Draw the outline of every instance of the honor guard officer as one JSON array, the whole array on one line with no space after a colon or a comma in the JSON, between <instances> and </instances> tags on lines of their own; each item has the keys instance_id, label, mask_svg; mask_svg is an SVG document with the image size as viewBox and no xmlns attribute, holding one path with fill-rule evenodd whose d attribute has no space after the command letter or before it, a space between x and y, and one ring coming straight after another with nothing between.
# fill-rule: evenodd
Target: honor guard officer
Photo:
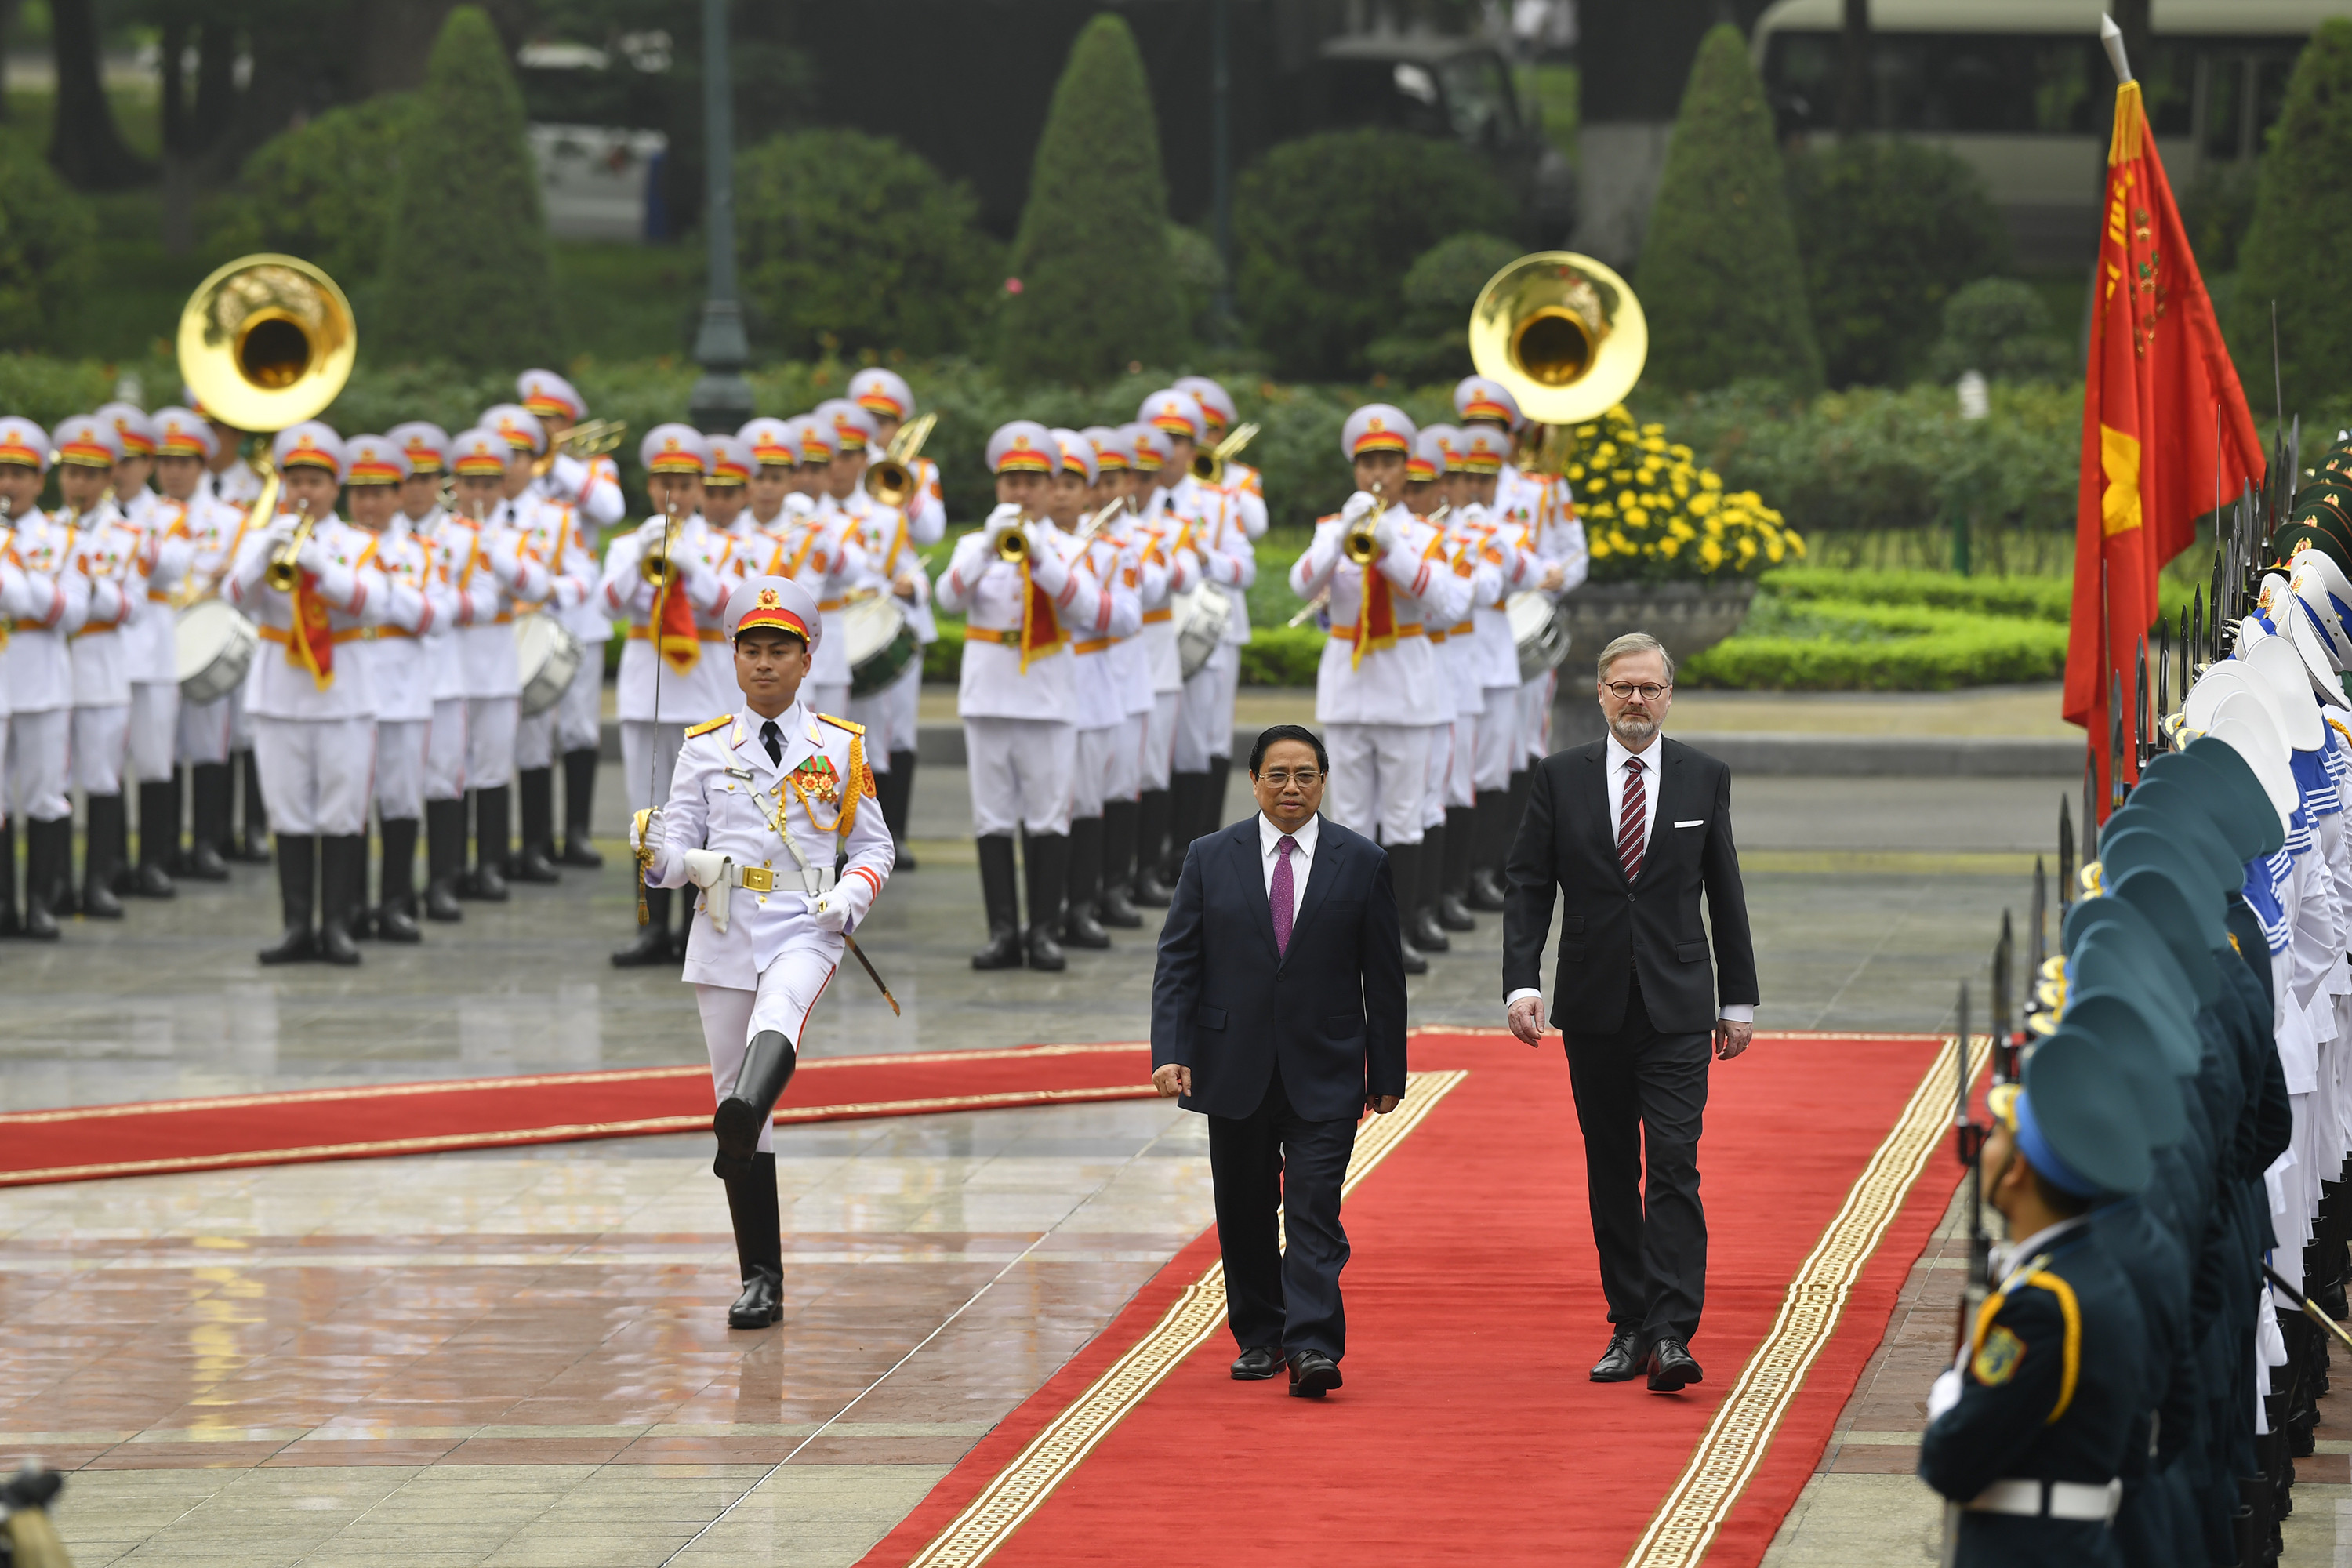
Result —
<instances>
[{"instance_id":1,"label":"honor guard officer","mask_svg":"<svg viewBox=\"0 0 2352 1568\"><path fill-rule=\"evenodd\" d=\"M919 655L888 688L851 701L850 715L865 724L883 811L898 842L899 869L917 868L906 844L915 769L922 663L920 651L939 640L931 605L931 584L922 564L922 552L940 543L945 534L946 518L940 471L932 459L918 455L908 466L915 486L906 504L894 508L876 503L870 510L866 544L872 585L895 595L917 639ZM915 410L912 391L897 373L873 366L852 377L849 395L873 420L877 442L886 449Z\"/></svg>"},{"instance_id":2,"label":"honor guard officer","mask_svg":"<svg viewBox=\"0 0 2352 1568\"><path fill-rule=\"evenodd\" d=\"M1074 661L1063 618L1091 620L1107 599L1086 568L1068 564L1044 521L1045 492L1059 467L1059 445L1042 425L1022 419L998 428L986 447L1000 501L983 528L961 537L936 590L941 608L968 616L958 696L965 732L977 848L991 940L971 960L975 969L1015 968L1024 956L1013 868L1013 834L1023 832L1029 914L1024 955L1032 968L1057 972L1067 963L1055 934L1065 890L1076 752Z\"/></svg>"},{"instance_id":3,"label":"honor guard officer","mask_svg":"<svg viewBox=\"0 0 2352 1568\"><path fill-rule=\"evenodd\" d=\"M362 961L347 922L364 897L367 813L374 745L375 707L368 664L349 655L364 630L380 619L386 594L373 557L374 540L337 517L335 504L344 460L342 444L331 427L311 420L278 435L272 457L281 477L279 510L268 528L244 540L228 580L226 595L257 623L262 642L248 687L258 763L271 807L285 929L279 942L258 954L264 965L320 959L343 965Z\"/></svg>"},{"instance_id":4,"label":"honor guard officer","mask_svg":"<svg viewBox=\"0 0 2352 1568\"><path fill-rule=\"evenodd\" d=\"M68 789L74 682L69 640L89 613L90 584L76 564L77 532L64 511L45 515L37 505L54 448L47 431L22 417L0 418L0 499L7 505L5 558L12 574L0 574L0 592L7 593L8 638L0 647L0 683L7 713L5 801L0 801L0 934L56 941L60 933L56 919L69 884L72 822ZM26 844L22 914L16 895L15 835L21 823Z\"/></svg>"},{"instance_id":5,"label":"honor guard officer","mask_svg":"<svg viewBox=\"0 0 2352 1568\"><path fill-rule=\"evenodd\" d=\"M352 934L408 944L421 940L414 868L425 802L425 775L435 700L426 642L449 616L432 547L417 535L401 510L401 489L412 474L405 450L385 436L361 435L345 443L345 504L351 523L373 539L372 563L381 575L383 595L379 623L368 628L351 653L366 666L376 705L373 785L381 852L378 901L353 917ZM366 905L364 870L356 894Z\"/></svg>"},{"instance_id":6,"label":"honor guard officer","mask_svg":"<svg viewBox=\"0 0 2352 1568\"><path fill-rule=\"evenodd\" d=\"M664 424L646 433L639 449L656 513L608 547L600 594L612 618L629 622L618 678L617 702L622 734L624 778L633 813L648 809L667 798L686 726L731 710L738 693L733 672L720 654L735 541L709 528L700 513L709 454L704 437L683 424ZM674 940L667 929L672 900L668 889L649 886L645 894L646 916L632 943L612 954L614 964L626 967L674 962L684 953L684 934Z\"/></svg>"},{"instance_id":7,"label":"honor guard officer","mask_svg":"<svg viewBox=\"0 0 2352 1568\"><path fill-rule=\"evenodd\" d=\"M127 864L127 845L115 846L116 891L148 898L169 899L176 893L169 868L176 856L181 805L174 758L179 694L176 662L175 612L194 556L184 508L147 488L156 462L157 430L151 417L129 403L113 403L98 409L98 416L112 424L124 449L113 474L115 503L142 537L137 566L145 582L146 607L119 632L131 682L127 754L129 776L139 784L140 853L135 867Z\"/></svg>"},{"instance_id":8,"label":"honor guard officer","mask_svg":"<svg viewBox=\"0 0 2352 1568\"><path fill-rule=\"evenodd\" d=\"M1135 588L1128 582L1120 548L1088 526L1088 503L1097 486L1096 455L1091 441L1074 429L1053 429L1062 460L1045 498L1054 546L1102 586L1106 603L1073 630L1076 741L1068 878L1061 938L1066 945L1099 950L1111 942L1095 910L1104 882L1104 808L1127 719L1127 693L1111 656L1118 646L1140 629L1140 611Z\"/></svg>"},{"instance_id":9,"label":"honor guard officer","mask_svg":"<svg viewBox=\"0 0 2352 1568\"><path fill-rule=\"evenodd\" d=\"M1946 1527L1958 1537L1948 1560L1967 1568L2123 1563L2112 1528L2124 1487L2118 1478L2143 1390L2144 1321L2128 1281L2089 1218L2095 1205L2139 1192L2150 1179L2150 1151L2133 1096L2116 1093L2096 1037L2064 1022L2026 1057L2022 1085L2000 1084L1991 1092L1995 1128L1980 1156L1983 1190L2015 1239L1996 1259L1998 1288L1977 1312L1955 1365L1937 1379L1920 1452L1919 1474L1954 1504Z\"/></svg>"},{"instance_id":10,"label":"honor guard officer","mask_svg":"<svg viewBox=\"0 0 2352 1568\"><path fill-rule=\"evenodd\" d=\"M184 604L216 595L249 521L249 510L213 500L203 484L216 443L211 424L192 409L169 405L152 416L157 439L156 479L165 504L178 507L190 550L189 570L178 598ZM177 852L167 868L174 878L217 882L229 879L224 854L232 835L233 782L230 763L242 693L236 689L201 704L178 700L176 681L175 760L187 772L190 836L185 852ZM142 857L145 851L146 810L142 798ZM177 822L176 795L169 820Z\"/></svg>"},{"instance_id":11,"label":"honor guard officer","mask_svg":"<svg viewBox=\"0 0 2352 1568\"><path fill-rule=\"evenodd\" d=\"M665 805L632 820L632 847L650 858L644 876L649 889L700 889L682 977L695 987L714 1080L715 1172L725 1183L743 1289L728 1313L730 1328L766 1328L780 1320L782 1264L772 1111L792 1077L814 1007L840 963L845 939L877 900L894 864L887 827L878 818L857 725L812 710L800 699L822 625L808 591L785 578L755 576L734 588L725 613L739 696L727 711L688 727Z\"/></svg>"},{"instance_id":12,"label":"honor guard officer","mask_svg":"<svg viewBox=\"0 0 2352 1568\"><path fill-rule=\"evenodd\" d=\"M114 870L127 843L122 781L130 720L131 681L123 629L135 622L145 606L145 582L139 571L141 531L125 518L111 496L113 468L123 452L111 421L81 415L62 423L50 437L59 456L58 488L75 535L72 546L78 570L90 581L89 614L70 640L74 705L71 730L72 782L84 792L88 815L83 876L78 901L68 883L66 906L93 918L120 918L123 911L113 889Z\"/></svg>"},{"instance_id":13,"label":"honor guard officer","mask_svg":"<svg viewBox=\"0 0 2352 1568\"><path fill-rule=\"evenodd\" d=\"M425 918L447 923L463 920L456 888L466 868L467 679L458 621L473 615L476 596L488 600L487 587L457 587L458 574L473 559L480 540L470 519L452 518L441 504L440 494L447 471L450 438L439 426L417 420L393 426L385 438L400 446L409 463L409 477L399 488L401 513L413 535L428 552L435 587L445 610L420 640L431 705L425 755L423 794L427 875Z\"/></svg>"},{"instance_id":14,"label":"honor guard officer","mask_svg":"<svg viewBox=\"0 0 2352 1568\"><path fill-rule=\"evenodd\" d=\"M1384 404L1357 408L1343 426L1341 444L1359 488L1339 514L1319 521L1313 542L1292 567L1289 585L1303 601L1327 592L1330 631L1318 670L1317 712L1331 756L1329 795L1332 818L1370 837L1377 831L1391 859L1400 910L1417 907L1422 871L1422 841L1433 731L1451 707L1425 628L1457 624L1468 604L1468 580L1457 576L1443 558L1441 536L1393 498L1401 497L1415 427L1401 411ZM1408 942L1404 957L1409 973L1423 973L1427 961Z\"/></svg>"},{"instance_id":15,"label":"honor guard officer","mask_svg":"<svg viewBox=\"0 0 2352 1568\"><path fill-rule=\"evenodd\" d=\"M1263 479L1260 471L1234 458L1226 458L1218 488L1234 498L1245 532L1252 542L1263 537L1270 522L1264 500ZM1212 447L1220 444L1238 421L1237 409L1230 395L1221 384L1202 375L1178 377L1174 387L1192 395L1200 405L1206 424L1203 444Z\"/></svg>"}]
</instances>

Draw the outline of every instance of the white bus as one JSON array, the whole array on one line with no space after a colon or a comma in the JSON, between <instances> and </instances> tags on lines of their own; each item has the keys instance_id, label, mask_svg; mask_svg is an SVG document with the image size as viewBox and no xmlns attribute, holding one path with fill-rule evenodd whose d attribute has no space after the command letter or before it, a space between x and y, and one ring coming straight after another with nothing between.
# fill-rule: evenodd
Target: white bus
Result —
<instances>
[{"instance_id":1,"label":"white bus","mask_svg":"<svg viewBox=\"0 0 2352 1568\"><path fill-rule=\"evenodd\" d=\"M1870 129L1946 147L1979 170L2011 231L2020 266L2046 268L2088 262L2095 255L2107 125L2093 123L2112 70L2097 41L2102 0L1871 0ZM2352 0L2152 0L2153 58L2132 60L2171 183L2183 192L2203 176L2248 171L2283 103L2286 79L2303 43L2324 18L2352 15ZM1778 0L1757 21L1751 46L1784 139L1834 142L1842 79L1841 0Z\"/></svg>"}]
</instances>

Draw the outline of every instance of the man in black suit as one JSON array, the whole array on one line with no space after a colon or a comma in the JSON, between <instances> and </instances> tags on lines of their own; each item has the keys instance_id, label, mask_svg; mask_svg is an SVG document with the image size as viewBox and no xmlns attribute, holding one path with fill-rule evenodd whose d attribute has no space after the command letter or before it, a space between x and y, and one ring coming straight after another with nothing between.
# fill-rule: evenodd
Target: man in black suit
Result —
<instances>
[{"instance_id":1,"label":"man in black suit","mask_svg":"<svg viewBox=\"0 0 2352 1568\"><path fill-rule=\"evenodd\" d=\"M1232 1330L1242 1352L1231 1369L1234 1379L1268 1379L1287 1362L1291 1394L1315 1398L1339 1385L1346 1328L1338 1278L1350 1253L1339 1216L1341 1187L1362 1111L1392 1112L1406 1090L1405 996L1399 916L1387 854L1372 841L1318 815L1330 765L1322 740L1301 725L1277 725L1261 733L1248 764L1260 814L1190 845L1160 937L1152 1009L1153 1082L1160 1093L1208 1116L1213 1191ZM1287 1252L1277 1244L1277 1208L1287 1225Z\"/></svg>"},{"instance_id":2,"label":"man in black suit","mask_svg":"<svg viewBox=\"0 0 2352 1568\"><path fill-rule=\"evenodd\" d=\"M1703 1306L1706 1238L1696 1159L1712 1055L1726 1061L1744 1052L1751 1037L1759 987L1729 811L1729 770L1718 761L1659 733L1672 700L1672 660L1655 638L1638 632L1613 640L1599 657L1597 694L1610 730L1604 741L1552 754L1538 764L1508 864L1503 973L1510 1028L1530 1046L1543 1034L1539 962L1558 886L1564 911L1551 1022L1562 1029L1586 1155L1589 1207L1613 1334L1591 1380L1624 1382L1646 1371L1650 1391L1673 1392L1703 1377L1689 1348ZM1700 906L1703 893L1713 931L1713 965Z\"/></svg>"}]
</instances>

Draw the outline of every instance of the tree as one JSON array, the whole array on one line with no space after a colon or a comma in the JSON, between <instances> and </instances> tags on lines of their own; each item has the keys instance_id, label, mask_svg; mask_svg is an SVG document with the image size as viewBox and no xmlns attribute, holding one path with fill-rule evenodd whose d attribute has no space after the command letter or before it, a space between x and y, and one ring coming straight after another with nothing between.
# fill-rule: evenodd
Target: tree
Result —
<instances>
[{"instance_id":1,"label":"tree","mask_svg":"<svg viewBox=\"0 0 2352 1568\"><path fill-rule=\"evenodd\" d=\"M89 249L95 227L86 202L69 188L25 136L13 131L0 131L0 341L19 347L57 341L59 323L89 268Z\"/></svg>"},{"instance_id":2,"label":"tree","mask_svg":"<svg viewBox=\"0 0 2352 1568\"><path fill-rule=\"evenodd\" d=\"M153 170L123 143L101 80L99 27L92 0L51 0L51 21L58 84L48 161L70 182L84 189L116 189L146 182Z\"/></svg>"},{"instance_id":3,"label":"tree","mask_svg":"<svg viewBox=\"0 0 2352 1568\"><path fill-rule=\"evenodd\" d=\"M1677 118L1648 228L1637 284L1650 326L1649 374L1656 383L1675 390L1711 389L1747 376L1769 377L1803 391L1820 386L1822 360L1811 324L1780 155L1775 146L1771 116L1738 28L1727 24L1713 27L1701 45Z\"/></svg>"},{"instance_id":4,"label":"tree","mask_svg":"<svg viewBox=\"0 0 2352 1568\"><path fill-rule=\"evenodd\" d=\"M1418 258L1439 241L1463 232L1508 232L1517 225L1514 203L1486 164L1460 143L1391 131L1370 129L1322 134L1276 145L1237 181L1234 205L1237 308L1256 345L1273 354L1279 374L1299 379L1339 379L1362 373L1373 341L1398 331L1404 310L1402 280Z\"/></svg>"},{"instance_id":5,"label":"tree","mask_svg":"<svg viewBox=\"0 0 2352 1568\"><path fill-rule=\"evenodd\" d=\"M777 135L741 154L736 163L737 211L745 292L772 345L796 357L817 352L821 336L831 335L834 350L900 349L913 354L934 355L957 350L990 306L1002 277L1000 246L977 227L977 199L962 183L949 183L920 157L894 141L846 130L823 130Z\"/></svg>"},{"instance_id":6,"label":"tree","mask_svg":"<svg viewBox=\"0 0 2352 1568\"><path fill-rule=\"evenodd\" d=\"M1524 251L1517 241L1473 231L1445 238L1418 258L1405 274L1401 290L1403 308L1393 331L1372 341L1366 353L1372 368L1413 385L1458 380L1473 372L1466 331L1471 308L1486 282Z\"/></svg>"},{"instance_id":7,"label":"tree","mask_svg":"<svg viewBox=\"0 0 2352 1568\"><path fill-rule=\"evenodd\" d=\"M1938 382L1951 383L1971 369L1995 380L2080 382L2083 368L2074 347L2052 332L2049 310L2041 294L2031 285L2012 279L1983 278L1960 288L1944 303L1941 313L1943 334L1932 349L1927 363L1929 373Z\"/></svg>"},{"instance_id":8,"label":"tree","mask_svg":"<svg viewBox=\"0 0 2352 1568\"><path fill-rule=\"evenodd\" d=\"M1906 140L1856 139L1822 153L1801 153L1788 162L1788 184L1801 246L1813 327L1830 384L1899 384L1910 379L1937 333L1944 303L1962 286L2001 270L2009 259L2008 233L1981 181L1970 165L1946 151Z\"/></svg>"},{"instance_id":9,"label":"tree","mask_svg":"<svg viewBox=\"0 0 2352 1568\"><path fill-rule=\"evenodd\" d=\"M558 340L548 238L535 166L525 138L522 102L499 38L483 9L467 4L451 11L434 47L411 130L401 145L383 275L380 334L389 355L475 366L526 364L555 356Z\"/></svg>"},{"instance_id":10,"label":"tree","mask_svg":"<svg viewBox=\"0 0 2352 1568\"><path fill-rule=\"evenodd\" d=\"M2352 390L2352 300L2334 266L2334 219L2352 198L2352 20L2333 17L2315 29L2289 79L2284 107L2260 174L2253 221L2240 247L2241 268L2228 333L2245 384L2250 389L2271 384L2272 307L2275 303L2280 379L2287 410L2305 409Z\"/></svg>"},{"instance_id":11,"label":"tree","mask_svg":"<svg viewBox=\"0 0 2352 1568\"><path fill-rule=\"evenodd\" d=\"M415 94L390 93L332 110L268 142L247 159L220 226L211 236L215 248L227 255L264 249L299 256L318 264L347 289L375 279L389 241L392 212L383 194L396 188L403 148L408 141L416 110Z\"/></svg>"},{"instance_id":12,"label":"tree","mask_svg":"<svg viewBox=\"0 0 2352 1568\"><path fill-rule=\"evenodd\" d=\"M1131 361L1167 363L1183 341L1176 276L1168 241L1167 197L1149 85L1133 36L1124 19L1107 14L1096 16L1077 37L1055 89L1034 159L1029 194L1013 247L1003 319L1002 366L1015 379L1090 381L1109 375Z\"/></svg>"}]
</instances>

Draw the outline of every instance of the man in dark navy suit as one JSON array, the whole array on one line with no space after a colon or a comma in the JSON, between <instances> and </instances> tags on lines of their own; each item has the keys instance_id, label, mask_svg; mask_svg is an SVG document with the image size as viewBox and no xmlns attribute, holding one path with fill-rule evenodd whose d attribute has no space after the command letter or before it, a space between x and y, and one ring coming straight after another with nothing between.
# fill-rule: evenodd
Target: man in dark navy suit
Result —
<instances>
[{"instance_id":1,"label":"man in dark navy suit","mask_svg":"<svg viewBox=\"0 0 2352 1568\"><path fill-rule=\"evenodd\" d=\"M1262 731L1248 763L1260 814L1191 843L1160 938L1152 1010L1153 1082L1160 1093L1208 1116L1214 1197L1232 1329L1242 1352L1231 1369L1234 1379L1270 1379L1287 1361L1291 1394L1316 1398L1339 1386L1346 1329L1338 1278L1350 1253L1339 1215L1341 1189L1362 1111L1392 1112L1406 1089L1405 990L1399 917L1387 854L1370 840L1317 815L1329 773L1323 742L1306 727L1281 724ZM1287 1225L1287 1252L1277 1242L1277 1209Z\"/></svg>"}]
</instances>

